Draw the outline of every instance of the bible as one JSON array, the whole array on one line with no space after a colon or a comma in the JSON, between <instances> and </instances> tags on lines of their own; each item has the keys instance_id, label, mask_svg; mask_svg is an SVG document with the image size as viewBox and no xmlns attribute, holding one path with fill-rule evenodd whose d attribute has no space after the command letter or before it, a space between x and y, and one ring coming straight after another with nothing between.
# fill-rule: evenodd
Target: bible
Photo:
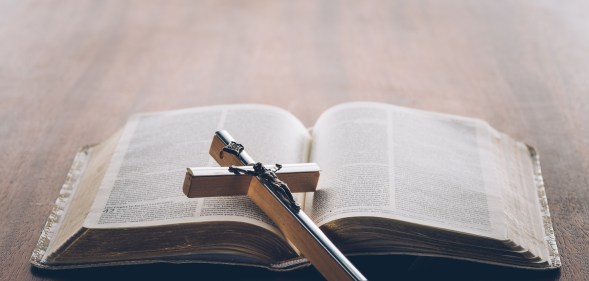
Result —
<instances>
[{"instance_id":1,"label":"bible","mask_svg":"<svg viewBox=\"0 0 589 281\"><path fill-rule=\"evenodd\" d=\"M54 269L161 262L178 263L213 263L259 267L277 271L291 270L310 265L247 196L187 198L182 191L186 167L217 166L215 160L208 155L211 133L226 128L262 163L317 163L321 168L321 175L315 192L292 193L300 206L346 256L371 255L408 255L442 257L513 267L535 269L555 269L561 266L549 212L537 153L533 148L497 131L484 121L476 119L370 102L356 102L338 105L325 111L310 130L289 112L275 107L262 105L222 105L134 115L123 128L100 144L82 148L76 156L31 257L31 263L36 267Z\"/></svg>"}]
</instances>

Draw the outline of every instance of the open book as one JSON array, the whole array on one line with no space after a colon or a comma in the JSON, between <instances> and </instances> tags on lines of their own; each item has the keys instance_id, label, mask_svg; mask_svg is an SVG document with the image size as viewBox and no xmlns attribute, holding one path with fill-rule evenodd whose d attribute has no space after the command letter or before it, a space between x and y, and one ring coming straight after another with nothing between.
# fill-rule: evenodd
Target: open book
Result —
<instances>
[{"instance_id":1,"label":"open book","mask_svg":"<svg viewBox=\"0 0 589 281\"><path fill-rule=\"evenodd\" d=\"M279 108L260 105L231 105L196 108L137 115L131 118L122 130L100 144L83 148L76 157L52 212L49 217L31 259L33 265L44 268L65 268L157 262L193 262L230 264L263 267L275 270L288 270L308 265L305 257L300 257L269 219L246 196L187 199L182 190L186 167L218 166L208 154L210 141L215 131L225 129L238 139L257 160L266 164L316 162L322 170L316 193L294 194L303 209L346 255L405 254L446 257L522 268L547 269L561 267L549 213L537 154L532 148L498 132L481 120L416 110L378 103L359 102L339 105L324 112L311 131L291 114Z\"/></svg>"}]
</instances>

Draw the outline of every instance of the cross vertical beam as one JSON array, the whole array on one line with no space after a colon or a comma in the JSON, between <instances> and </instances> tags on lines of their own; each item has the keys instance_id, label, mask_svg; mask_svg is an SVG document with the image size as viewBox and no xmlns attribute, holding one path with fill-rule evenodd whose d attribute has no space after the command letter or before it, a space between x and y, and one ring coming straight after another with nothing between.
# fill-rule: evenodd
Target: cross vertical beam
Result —
<instances>
[{"instance_id":1,"label":"cross vertical beam","mask_svg":"<svg viewBox=\"0 0 589 281\"><path fill-rule=\"evenodd\" d=\"M367 280L339 250L298 206L292 197L286 184L278 179L272 170L264 168L260 163L256 163L250 155L226 131L217 131L213 139L210 150L210 155L222 166L230 166L253 165L257 173L250 172L232 167L235 172L239 171L253 175L247 190L248 197L266 213L278 227L286 238L309 260L327 280ZM187 173L187 181L189 177Z\"/></svg>"}]
</instances>

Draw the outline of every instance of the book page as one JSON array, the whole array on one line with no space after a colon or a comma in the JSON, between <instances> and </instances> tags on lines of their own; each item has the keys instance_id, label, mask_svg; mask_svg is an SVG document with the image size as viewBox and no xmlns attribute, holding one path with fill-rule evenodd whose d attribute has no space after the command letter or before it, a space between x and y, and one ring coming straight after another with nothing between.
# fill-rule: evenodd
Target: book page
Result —
<instances>
[{"instance_id":1,"label":"book page","mask_svg":"<svg viewBox=\"0 0 589 281\"><path fill-rule=\"evenodd\" d=\"M318 163L323 170L317 191L307 195L305 211L320 225L340 218L356 216L369 216L395 219L484 236L505 238L505 223L502 212L501 189L497 188L497 166L493 156L492 131L487 124L479 120L403 108L377 103L351 103L335 107L325 112L318 120L313 130L313 141L310 161Z\"/></svg>"},{"instance_id":2,"label":"book page","mask_svg":"<svg viewBox=\"0 0 589 281\"><path fill-rule=\"evenodd\" d=\"M244 145L249 154L256 160L266 164L281 163L298 163L306 160L309 137L307 129L291 114L275 107L256 105L236 105L232 106L217 106L138 115L129 120L124 130L85 224L86 227L99 228L127 227L210 221L236 221L254 224L277 231L269 219L245 196L234 197L188 198L181 192L187 167L208 166L218 166L208 153L215 131L225 129L239 142Z\"/></svg>"}]
</instances>

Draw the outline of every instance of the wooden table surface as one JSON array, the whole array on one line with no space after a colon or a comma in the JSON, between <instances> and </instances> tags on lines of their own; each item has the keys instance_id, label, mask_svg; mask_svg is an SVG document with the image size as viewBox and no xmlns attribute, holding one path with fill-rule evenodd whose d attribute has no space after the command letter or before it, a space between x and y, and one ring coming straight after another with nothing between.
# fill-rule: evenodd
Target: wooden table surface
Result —
<instances>
[{"instance_id":1,"label":"wooden table surface","mask_svg":"<svg viewBox=\"0 0 589 281\"><path fill-rule=\"evenodd\" d=\"M104 140L122 126L132 113L228 103L265 103L279 106L293 112L309 127L326 108L346 101L367 100L482 118L500 130L537 147L541 155L547 194L563 264L561 272L529 272L439 260L414 263L410 256L355 260L368 277L403 280L437 278L501 280L588 280L589 271L589 1L182 1L0 1L0 280L100 280L139 277L146 279L174 278L196 280L204 275L227 279L289 280L321 278L312 268L284 274L237 267L190 265L154 265L50 272L31 268L28 260L78 147Z\"/></svg>"}]
</instances>

